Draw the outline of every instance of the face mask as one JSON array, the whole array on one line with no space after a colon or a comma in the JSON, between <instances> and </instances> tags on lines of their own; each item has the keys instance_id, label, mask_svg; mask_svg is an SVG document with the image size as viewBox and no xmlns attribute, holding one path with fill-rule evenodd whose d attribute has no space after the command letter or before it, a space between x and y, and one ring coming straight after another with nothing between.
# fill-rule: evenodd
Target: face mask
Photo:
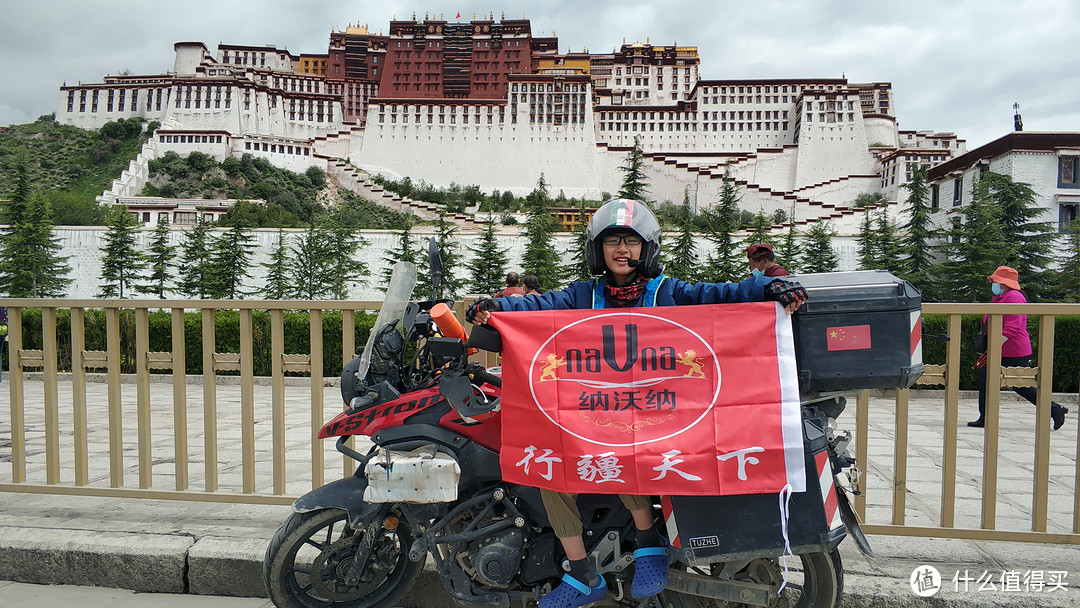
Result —
<instances>
[{"instance_id":1,"label":"face mask","mask_svg":"<svg viewBox=\"0 0 1080 608\"><path fill-rule=\"evenodd\" d=\"M752 270L751 275L756 277L759 276L763 276L764 272L760 269L756 268Z\"/></svg>"},{"instance_id":2,"label":"face mask","mask_svg":"<svg viewBox=\"0 0 1080 608\"><path fill-rule=\"evenodd\" d=\"M996 296L999 296L1003 294L1003 289L1002 285L994 282L991 286L992 293Z\"/></svg>"}]
</instances>

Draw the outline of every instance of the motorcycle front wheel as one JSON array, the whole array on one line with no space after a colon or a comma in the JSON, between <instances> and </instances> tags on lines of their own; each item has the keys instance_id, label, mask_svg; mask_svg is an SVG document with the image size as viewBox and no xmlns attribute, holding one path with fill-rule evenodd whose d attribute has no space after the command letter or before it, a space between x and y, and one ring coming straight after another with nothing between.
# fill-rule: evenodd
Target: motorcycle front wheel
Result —
<instances>
[{"instance_id":1,"label":"motorcycle front wheel","mask_svg":"<svg viewBox=\"0 0 1080 608\"><path fill-rule=\"evenodd\" d=\"M346 511L338 509L326 509L305 513L293 513L276 532L268 547L263 566L264 581L270 598L278 608L384 608L392 605L409 589L423 568L423 562L413 562L408 559L408 551L412 538L410 528L401 520L393 531L382 527L380 522L367 522L366 527L356 530L348 525ZM357 552L365 541L370 541L370 550L364 563L360 565L356 582L350 585L346 579L353 566ZM371 538L364 538L372 531Z\"/></svg>"},{"instance_id":2,"label":"motorcycle front wheel","mask_svg":"<svg viewBox=\"0 0 1080 608\"><path fill-rule=\"evenodd\" d=\"M751 561L731 578L735 580L766 585L777 591L786 578L787 584L779 595L774 590L771 594L769 608L839 608L843 589L843 569L838 548L829 553L822 552L805 554L787 558L788 570L786 576L780 558L756 559ZM691 595L668 590L663 592L665 596L664 606L678 608L751 608L745 604L726 602L722 600ZM687 571L697 574L709 574L709 571L694 568ZM723 564L712 567L712 574L718 573Z\"/></svg>"}]
</instances>

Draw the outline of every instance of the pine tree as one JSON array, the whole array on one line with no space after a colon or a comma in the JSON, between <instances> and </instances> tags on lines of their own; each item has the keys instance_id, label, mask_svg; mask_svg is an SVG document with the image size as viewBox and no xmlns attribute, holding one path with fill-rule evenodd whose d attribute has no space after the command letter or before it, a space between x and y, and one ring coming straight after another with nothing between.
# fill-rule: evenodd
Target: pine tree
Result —
<instances>
[{"instance_id":1,"label":"pine tree","mask_svg":"<svg viewBox=\"0 0 1080 608\"><path fill-rule=\"evenodd\" d=\"M251 257L254 249L253 238L248 228L238 223L214 239L211 249L212 255L206 276L208 297L215 299L238 299L244 297L243 280L248 274Z\"/></svg>"},{"instance_id":2,"label":"pine tree","mask_svg":"<svg viewBox=\"0 0 1080 608\"><path fill-rule=\"evenodd\" d=\"M795 273L799 272L799 260L801 252L795 227L796 223L793 215L788 225L788 229L777 251L777 262L783 267L791 273Z\"/></svg>"},{"instance_id":3,"label":"pine tree","mask_svg":"<svg viewBox=\"0 0 1080 608\"><path fill-rule=\"evenodd\" d=\"M346 223L340 214L328 219L326 227L329 239L327 264L332 270L330 277L330 296L337 300L347 299L352 285L365 285L370 272L368 263L356 255L358 251L369 244L352 226Z\"/></svg>"},{"instance_id":4,"label":"pine tree","mask_svg":"<svg viewBox=\"0 0 1080 608\"><path fill-rule=\"evenodd\" d=\"M291 249L291 259L289 263L289 270L292 286L292 298L311 300L327 299L331 295L333 276L336 269L330 262L332 257L330 253L331 246L328 231L312 223Z\"/></svg>"},{"instance_id":5,"label":"pine tree","mask_svg":"<svg viewBox=\"0 0 1080 608\"><path fill-rule=\"evenodd\" d=\"M503 287L508 263L507 249L500 248L494 222L489 222L481 233L476 247L471 249L473 255L466 266L470 273L470 289L472 293L481 294L495 294Z\"/></svg>"},{"instance_id":6,"label":"pine tree","mask_svg":"<svg viewBox=\"0 0 1080 608\"><path fill-rule=\"evenodd\" d=\"M906 200L908 219L903 227L905 234L900 243L900 253L902 258L901 275L918 286L922 285L926 274L932 264L930 240L933 234L930 204L930 195L926 180L927 176L927 168L921 164L913 170L911 181L901 186L909 193Z\"/></svg>"},{"instance_id":7,"label":"pine tree","mask_svg":"<svg viewBox=\"0 0 1080 608\"><path fill-rule=\"evenodd\" d=\"M696 281L700 272L697 249L692 230L693 226L693 212L690 205L689 186L684 191L684 200L678 214L678 234L672 243L664 247L666 262L665 274L675 278L687 281Z\"/></svg>"},{"instance_id":8,"label":"pine tree","mask_svg":"<svg viewBox=\"0 0 1080 608\"><path fill-rule=\"evenodd\" d=\"M625 165L620 166L620 170L624 173L623 181L617 196L621 198L635 199L644 201L648 191L648 183L643 171L644 159L639 137L635 137L634 144L627 156Z\"/></svg>"},{"instance_id":9,"label":"pine tree","mask_svg":"<svg viewBox=\"0 0 1080 608\"><path fill-rule=\"evenodd\" d=\"M535 190L526 197L528 214L525 226L527 243L523 258L524 274L534 274L545 288L552 289L563 284L561 261L552 244L553 238L553 220L548 209L548 186L542 173Z\"/></svg>"},{"instance_id":10,"label":"pine tree","mask_svg":"<svg viewBox=\"0 0 1080 608\"><path fill-rule=\"evenodd\" d=\"M417 253L412 243L412 237L411 233L412 223L412 219L410 215L407 220L405 228L399 233L398 244L395 248L389 250L383 260L385 262L384 267L380 276L380 285L378 289L385 293L389 286L393 271L394 265L398 262L409 262L417 265L418 259Z\"/></svg>"},{"instance_id":11,"label":"pine tree","mask_svg":"<svg viewBox=\"0 0 1080 608\"><path fill-rule=\"evenodd\" d=\"M863 210L863 221L860 227L860 231L856 239L857 247L858 269L863 270L877 269L878 250L877 233L874 228L873 218L870 209Z\"/></svg>"},{"instance_id":12,"label":"pine tree","mask_svg":"<svg viewBox=\"0 0 1080 608\"><path fill-rule=\"evenodd\" d=\"M139 292L156 296L161 299L165 299L165 294L172 289L172 275L171 270L176 247L169 243L170 235L168 215L159 215L158 222L152 236L147 257L150 267L150 274L146 283L138 287Z\"/></svg>"},{"instance_id":13,"label":"pine tree","mask_svg":"<svg viewBox=\"0 0 1080 608\"><path fill-rule=\"evenodd\" d=\"M900 268L900 244L895 225L888 217L888 207L884 205L877 215L875 224L876 236L875 267L893 272L898 272Z\"/></svg>"},{"instance_id":14,"label":"pine tree","mask_svg":"<svg viewBox=\"0 0 1080 608\"><path fill-rule=\"evenodd\" d=\"M194 227L185 233L181 246L181 261L177 287L178 291L185 296L191 298L206 298L209 290L208 280L210 275L212 237L209 233L209 224L201 216Z\"/></svg>"},{"instance_id":15,"label":"pine tree","mask_svg":"<svg viewBox=\"0 0 1080 608\"><path fill-rule=\"evenodd\" d=\"M269 261L260 264L266 271L266 275L259 292L266 300L279 300L289 298L293 292L293 284L289 274L290 249L286 242L284 230L279 228L277 241L269 256Z\"/></svg>"},{"instance_id":16,"label":"pine tree","mask_svg":"<svg viewBox=\"0 0 1080 608\"><path fill-rule=\"evenodd\" d=\"M122 206L116 206L110 212L107 221L108 229L104 237L103 256L101 263L101 287L99 291L99 298L125 298L125 286L130 292L142 278L140 272L147 258L136 246L136 228L139 222Z\"/></svg>"},{"instance_id":17,"label":"pine tree","mask_svg":"<svg viewBox=\"0 0 1080 608\"><path fill-rule=\"evenodd\" d=\"M814 222L806 232L804 237L805 241L802 247L804 253L800 266L804 272L811 273L835 272L839 265L838 257L832 246L832 238L835 234L829 222Z\"/></svg>"},{"instance_id":18,"label":"pine tree","mask_svg":"<svg viewBox=\"0 0 1080 608\"><path fill-rule=\"evenodd\" d=\"M1006 264L1009 253L1008 245L1000 225L999 210L990 200L988 188L980 180L973 189L972 201L963 208L962 220L954 223L944 234L946 240L939 246L946 260L931 268L932 280L929 291L929 300L961 302L985 302L990 300L991 294L986 278L1000 265Z\"/></svg>"},{"instance_id":19,"label":"pine tree","mask_svg":"<svg viewBox=\"0 0 1080 608\"><path fill-rule=\"evenodd\" d=\"M572 249L567 252L571 261L564 270L564 275L573 281L589 280L592 276L585 255L585 251L587 244L587 231L590 217L586 210L586 206L584 197L580 200L578 212L578 223L575 227Z\"/></svg>"},{"instance_id":20,"label":"pine tree","mask_svg":"<svg viewBox=\"0 0 1080 608\"><path fill-rule=\"evenodd\" d=\"M466 281L459 271L462 264L462 256L456 236L456 226L451 222L447 221L444 213L440 212L436 225L436 241L443 267L442 286L442 292L441 297L455 299L464 293Z\"/></svg>"},{"instance_id":21,"label":"pine tree","mask_svg":"<svg viewBox=\"0 0 1080 608\"><path fill-rule=\"evenodd\" d=\"M738 230L740 213L738 189L731 177L730 170L726 170L720 192L720 198L715 208L704 213L707 224L706 237L714 246L708 256L706 272L699 274L698 278L713 282L730 281L744 273L745 269L742 265L737 251L739 246L734 234Z\"/></svg>"},{"instance_id":22,"label":"pine tree","mask_svg":"<svg viewBox=\"0 0 1080 608\"><path fill-rule=\"evenodd\" d=\"M0 235L0 290L12 297L62 297L70 280L65 278L69 270L66 257L60 256L61 245L58 238L53 235L52 209L48 200L32 194L25 164L16 165L15 190L11 200L4 207L0 219L7 227Z\"/></svg>"},{"instance_id":23,"label":"pine tree","mask_svg":"<svg viewBox=\"0 0 1080 608\"><path fill-rule=\"evenodd\" d=\"M764 243L775 246L770 233L772 222L770 217L766 215L763 209L759 209L758 213L755 215L751 224L751 233L745 238L744 242L748 245Z\"/></svg>"},{"instance_id":24,"label":"pine tree","mask_svg":"<svg viewBox=\"0 0 1080 608\"><path fill-rule=\"evenodd\" d=\"M985 186L990 199L997 208L1003 237L1009 246L1005 264L1017 270L1029 300L1038 300L1047 292L1047 277L1044 272L1050 261L1050 252L1056 235L1050 223L1036 221L1045 211L1038 206L1035 190L1028 183L1014 182L1011 176L986 171L978 181Z\"/></svg>"}]
</instances>

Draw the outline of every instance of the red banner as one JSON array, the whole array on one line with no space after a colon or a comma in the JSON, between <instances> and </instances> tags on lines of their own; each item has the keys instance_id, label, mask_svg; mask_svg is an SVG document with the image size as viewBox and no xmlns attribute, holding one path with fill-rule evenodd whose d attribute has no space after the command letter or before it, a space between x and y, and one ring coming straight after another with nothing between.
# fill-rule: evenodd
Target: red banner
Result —
<instances>
[{"instance_id":1,"label":"red banner","mask_svg":"<svg viewBox=\"0 0 1080 608\"><path fill-rule=\"evenodd\" d=\"M700 306L493 313L491 322L503 335L502 449L500 456L504 480L571 493L714 495L778 492L789 482L794 492L806 490L797 376L790 318L775 302Z\"/></svg>"}]
</instances>

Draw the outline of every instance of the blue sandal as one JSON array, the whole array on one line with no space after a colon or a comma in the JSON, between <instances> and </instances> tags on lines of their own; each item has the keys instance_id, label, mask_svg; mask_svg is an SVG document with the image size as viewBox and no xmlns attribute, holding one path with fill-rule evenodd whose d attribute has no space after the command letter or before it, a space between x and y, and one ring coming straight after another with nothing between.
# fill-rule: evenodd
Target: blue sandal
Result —
<instances>
[{"instance_id":1,"label":"blue sandal","mask_svg":"<svg viewBox=\"0 0 1080 608\"><path fill-rule=\"evenodd\" d=\"M579 608L597 601L601 599L606 595L607 589L606 581L602 576L598 576L599 582L596 587L591 587L568 574L564 574L560 585L539 599L539 608Z\"/></svg>"},{"instance_id":2,"label":"blue sandal","mask_svg":"<svg viewBox=\"0 0 1080 608\"><path fill-rule=\"evenodd\" d=\"M666 588L670 559L666 545L662 547L651 547L638 549L633 552L635 569L631 590L631 596L636 599L641 599L656 595Z\"/></svg>"}]
</instances>

